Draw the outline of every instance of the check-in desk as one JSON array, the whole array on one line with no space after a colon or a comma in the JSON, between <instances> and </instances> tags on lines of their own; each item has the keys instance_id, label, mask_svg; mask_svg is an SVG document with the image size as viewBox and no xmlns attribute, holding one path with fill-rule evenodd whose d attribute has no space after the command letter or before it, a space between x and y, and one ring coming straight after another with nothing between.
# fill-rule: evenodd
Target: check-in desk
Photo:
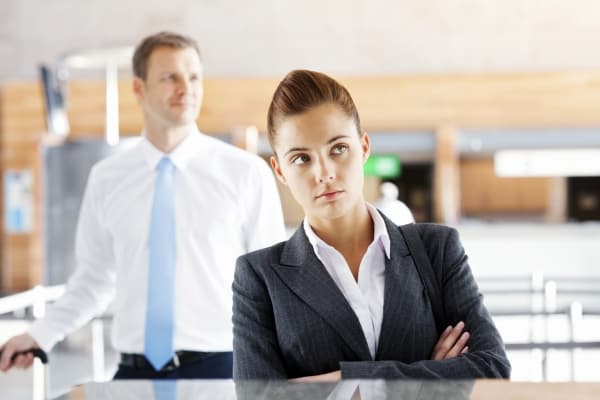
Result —
<instances>
[{"instance_id":1,"label":"check-in desk","mask_svg":"<svg viewBox=\"0 0 600 400\"><path fill-rule=\"evenodd\" d=\"M163 381L158 383L150 381L116 381L104 383L90 383L75 388L61 399L68 400L90 400L119 399L136 400L227 399L291 399L325 399L329 400L384 399L419 400L438 399L456 400L479 399L483 400L538 399L550 400L557 399L579 400L600 398L600 383L530 383L493 380L459 381L414 381L350 380L337 383L289 383L285 381L255 381L235 382L228 380L216 381L182 380L180 381Z\"/></svg>"}]
</instances>

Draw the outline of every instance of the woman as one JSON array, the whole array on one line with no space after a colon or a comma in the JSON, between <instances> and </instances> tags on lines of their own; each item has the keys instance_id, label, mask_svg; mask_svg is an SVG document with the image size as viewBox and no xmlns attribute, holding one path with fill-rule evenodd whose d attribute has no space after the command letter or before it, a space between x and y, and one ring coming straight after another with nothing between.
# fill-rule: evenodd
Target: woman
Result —
<instances>
[{"instance_id":1,"label":"woman","mask_svg":"<svg viewBox=\"0 0 600 400\"><path fill-rule=\"evenodd\" d=\"M413 260L418 254L412 254L399 228L363 199L363 165L370 153L369 136L361 130L358 112L348 91L332 78L317 72L298 70L288 74L275 91L268 115L268 135L274 154L270 162L279 180L288 187L305 212L304 222L288 241L238 258L233 288L234 379L273 379L336 380L342 378L460 378L509 377L510 369L501 338L483 304L456 231L447 227L431 224L412 225L424 245L427 258L440 278L440 293L426 290L426 282ZM438 330L433 300L438 294L447 329Z\"/></svg>"}]
</instances>

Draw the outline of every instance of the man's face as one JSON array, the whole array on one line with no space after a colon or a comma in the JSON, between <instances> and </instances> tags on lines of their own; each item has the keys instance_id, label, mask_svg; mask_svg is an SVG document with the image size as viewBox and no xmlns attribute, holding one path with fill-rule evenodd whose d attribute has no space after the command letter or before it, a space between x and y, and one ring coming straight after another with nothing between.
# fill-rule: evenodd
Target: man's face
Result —
<instances>
[{"instance_id":1,"label":"man's face","mask_svg":"<svg viewBox=\"0 0 600 400\"><path fill-rule=\"evenodd\" d=\"M192 48L179 49L167 47L157 47L151 54L148 60L146 79L134 78L134 91L144 113L145 124L168 129L187 125L195 122L198 116L202 101L203 94L202 75L202 65L196 51Z\"/></svg>"}]
</instances>

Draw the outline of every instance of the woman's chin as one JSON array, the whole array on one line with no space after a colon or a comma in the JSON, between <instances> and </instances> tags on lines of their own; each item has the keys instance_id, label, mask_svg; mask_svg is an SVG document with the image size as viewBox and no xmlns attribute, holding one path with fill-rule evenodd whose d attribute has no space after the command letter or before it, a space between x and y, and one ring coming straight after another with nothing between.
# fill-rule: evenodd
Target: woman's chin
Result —
<instances>
[{"instance_id":1,"label":"woman's chin","mask_svg":"<svg viewBox=\"0 0 600 400\"><path fill-rule=\"evenodd\" d=\"M318 218L324 220L336 220L344 217L348 215L350 211L348 207L344 207L339 204L328 204L328 205L320 207L318 211L312 214Z\"/></svg>"}]
</instances>

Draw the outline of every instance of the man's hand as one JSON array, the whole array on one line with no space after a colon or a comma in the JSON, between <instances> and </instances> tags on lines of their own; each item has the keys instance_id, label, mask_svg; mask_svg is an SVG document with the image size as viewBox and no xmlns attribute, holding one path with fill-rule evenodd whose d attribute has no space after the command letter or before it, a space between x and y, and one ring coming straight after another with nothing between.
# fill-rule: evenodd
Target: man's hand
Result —
<instances>
[{"instance_id":1,"label":"man's hand","mask_svg":"<svg viewBox=\"0 0 600 400\"><path fill-rule=\"evenodd\" d=\"M291 379L288 381L293 382L336 382L341 380L341 370L328 373L319 375L309 376Z\"/></svg>"},{"instance_id":2,"label":"man's hand","mask_svg":"<svg viewBox=\"0 0 600 400\"><path fill-rule=\"evenodd\" d=\"M2 355L0 359L0 371L5 372L14 367L24 369L31 367L34 357L32 353L17 355L12 363L11 360L13 354L35 348L39 348L38 344L30 334L22 334L13 337L6 342L0 349Z\"/></svg>"},{"instance_id":3,"label":"man's hand","mask_svg":"<svg viewBox=\"0 0 600 400\"><path fill-rule=\"evenodd\" d=\"M469 338L469 332L463 332L464 328L464 322L461 321L453 327L449 325L442 334L433 350L431 357L432 360L442 360L455 357L468 351L468 347L466 344Z\"/></svg>"}]
</instances>

